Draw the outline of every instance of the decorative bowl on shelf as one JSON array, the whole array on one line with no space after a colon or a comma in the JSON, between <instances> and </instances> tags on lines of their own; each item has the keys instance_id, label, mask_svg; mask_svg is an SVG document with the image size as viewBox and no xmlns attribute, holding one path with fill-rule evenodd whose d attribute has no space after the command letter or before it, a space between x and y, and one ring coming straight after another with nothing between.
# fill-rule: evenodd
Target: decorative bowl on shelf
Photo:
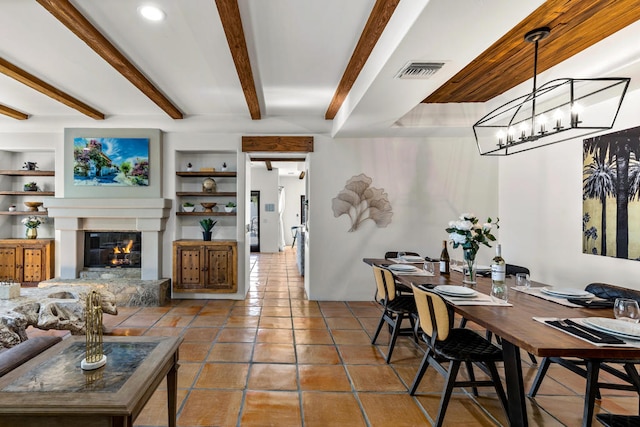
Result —
<instances>
[{"instance_id":1,"label":"decorative bowl on shelf","mask_svg":"<svg viewBox=\"0 0 640 427\"><path fill-rule=\"evenodd\" d=\"M200 203L204 209L204 212L213 212L213 208L215 207L217 203L213 202L202 202Z\"/></svg>"},{"instance_id":2,"label":"decorative bowl on shelf","mask_svg":"<svg viewBox=\"0 0 640 427\"><path fill-rule=\"evenodd\" d=\"M28 201L30 202L24 202L24 205L28 207L29 208L28 211L38 211L40 206L44 205L43 204L43 202L34 202Z\"/></svg>"}]
</instances>

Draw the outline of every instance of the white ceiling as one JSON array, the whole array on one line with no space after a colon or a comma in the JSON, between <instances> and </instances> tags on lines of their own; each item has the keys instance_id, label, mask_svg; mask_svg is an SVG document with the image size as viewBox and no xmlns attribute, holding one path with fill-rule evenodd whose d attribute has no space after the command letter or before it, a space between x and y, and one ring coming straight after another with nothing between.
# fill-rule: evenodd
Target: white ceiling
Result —
<instances>
[{"instance_id":1,"label":"white ceiling","mask_svg":"<svg viewBox=\"0 0 640 427\"><path fill-rule=\"evenodd\" d=\"M174 121L34 0L0 0L0 56L106 114L105 121L96 121L25 86L0 73L0 103L32 116L23 122L0 115L0 132L60 132L63 127L157 127L167 131L176 131L302 134L323 133L340 137L469 135L471 124L484 114L489 105L418 105L422 100L539 6L544 0L402 0L334 121L323 118L376 0L238 0L263 119L251 120L214 0L74 0L70 1L186 115L184 119ZM636 23L615 35L590 49L595 55L579 55L582 59L568 61L547 74L563 70L607 74L613 69L623 78L628 65L640 59L640 25ZM400 80L393 77L410 60L436 60L446 62L442 70L428 80ZM145 22L137 13L138 6L152 2L164 10L168 19L159 23Z\"/></svg>"}]
</instances>

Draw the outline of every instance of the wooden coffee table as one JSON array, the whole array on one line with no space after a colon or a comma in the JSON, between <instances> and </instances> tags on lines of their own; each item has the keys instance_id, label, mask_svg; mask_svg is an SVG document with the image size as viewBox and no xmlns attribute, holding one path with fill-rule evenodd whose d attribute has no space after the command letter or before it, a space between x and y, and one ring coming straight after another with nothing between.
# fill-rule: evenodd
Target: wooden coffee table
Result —
<instances>
[{"instance_id":1,"label":"wooden coffee table","mask_svg":"<svg viewBox=\"0 0 640 427\"><path fill-rule=\"evenodd\" d=\"M108 358L106 366L94 371L83 371L79 364L84 357L85 337L72 337L54 346L0 379L0 427L18 425L28 427L55 425L68 427L131 426L166 375L168 402L168 426L175 427L176 422L178 350L182 337L104 337L104 352Z\"/></svg>"}]
</instances>

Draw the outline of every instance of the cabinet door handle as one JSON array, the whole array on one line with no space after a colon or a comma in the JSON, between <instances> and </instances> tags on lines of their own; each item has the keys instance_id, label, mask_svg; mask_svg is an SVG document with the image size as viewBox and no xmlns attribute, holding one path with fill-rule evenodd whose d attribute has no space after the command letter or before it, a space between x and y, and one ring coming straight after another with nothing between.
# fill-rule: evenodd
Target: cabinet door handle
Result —
<instances>
[{"instance_id":1,"label":"cabinet door handle","mask_svg":"<svg viewBox=\"0 0 640 427\"><path fill-rule=\"evenodd\" d=\"M209 269L206 267L204 267L200 270L202 271L206 271Z\"/></svg>"}]
</instances>

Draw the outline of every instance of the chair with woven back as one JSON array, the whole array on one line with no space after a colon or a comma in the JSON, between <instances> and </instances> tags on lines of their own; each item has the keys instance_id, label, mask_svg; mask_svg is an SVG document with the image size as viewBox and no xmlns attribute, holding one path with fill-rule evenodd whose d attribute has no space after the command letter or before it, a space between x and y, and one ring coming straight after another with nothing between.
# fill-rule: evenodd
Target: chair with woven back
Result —
<instances>
[{"instance_id":1,"label":"chair with woven back","mask_svg":"<svg viewBox=\"0 0 640 427\"><path fill-rule=\"evenodd\" d=\"M383 312L371 343L374 345L378 337L384 324L387 323L390 328L391 335L386 358L386 363L390 363L391 357L398 337L401 333L408 332L412 334L416 342L419 342L415 330L415 317L417 317L417 311L414 300L412 295L400 295L396 290L394 275L388 270L375 265L373 267L376 286L376 293L375 300L383 307ZM402 328L402 324L405 319L409 320L411 328Z\"/></svg>"},{"instance_id":2,"label":"chair with woven back","mask_svg":"<svg viewBox=\"0 0 640 427\"><path fill-rule=\"evenodd\" d=\"M496 366L496 362L502 361L502 350L471 329L453 328L453 315L439 295L413 286L414 297L419 317L419 325L422 330L422 339L427 345L427 349L421 363L410 390L410 394L414 395L428 367L432 366L447 379L434 425L438 427L443 424L445 413L454 387L471 387L477 397L477 387L494 386L503 409L507 414L507 399ZM491 380L476 380L473 369L474 365L490 376ZM457 381L458 372L463 363L467 368L469 380ZM448 369L443 366L442 362L449 362Z\"/></svg>"}]
</instances>

